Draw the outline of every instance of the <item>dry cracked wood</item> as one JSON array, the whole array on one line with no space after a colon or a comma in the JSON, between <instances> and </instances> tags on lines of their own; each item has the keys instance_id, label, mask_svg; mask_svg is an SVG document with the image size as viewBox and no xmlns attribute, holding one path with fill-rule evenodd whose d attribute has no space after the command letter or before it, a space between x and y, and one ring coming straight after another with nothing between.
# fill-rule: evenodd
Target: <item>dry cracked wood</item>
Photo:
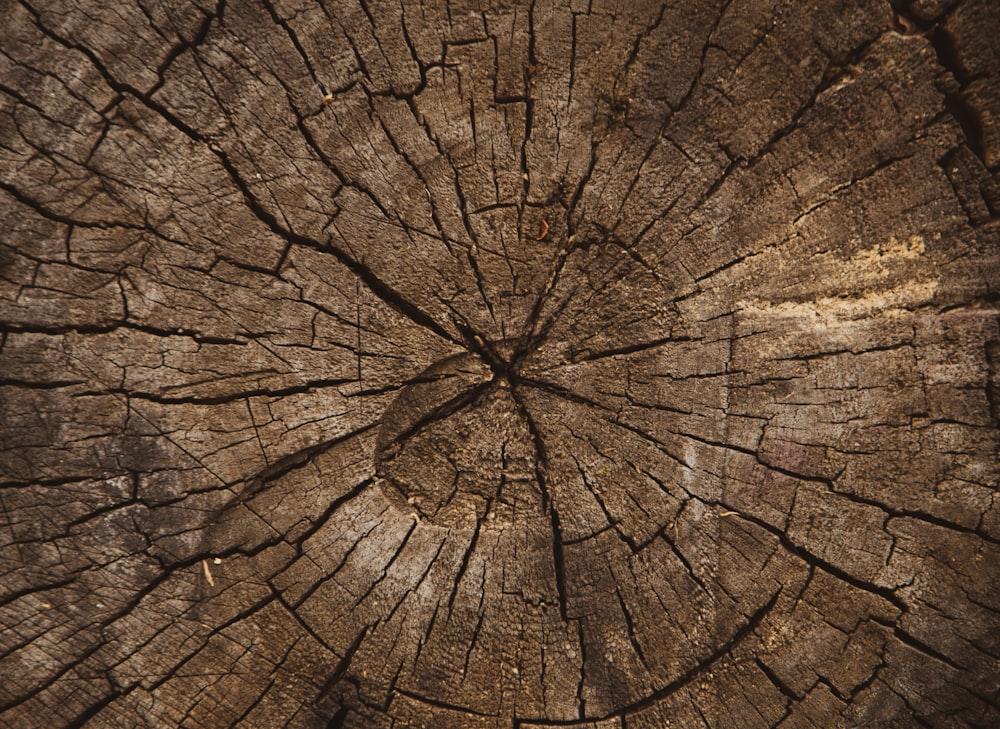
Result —
<instances>
[{"instance_id":1,"label":"dry cracked wood","mask_svg":"<svg viewBox=\"0 0 1000 729\"><path fill-rule=\"evenodd\" d=\"M5 727L684 727L997 726L1000 589L998 242L1000 139L1000 18L989 0L620 2L374 2L370 0L3 0L0 63L0 214L3 220L0 503L0 723Z\"/></svg>"}]
</instances>

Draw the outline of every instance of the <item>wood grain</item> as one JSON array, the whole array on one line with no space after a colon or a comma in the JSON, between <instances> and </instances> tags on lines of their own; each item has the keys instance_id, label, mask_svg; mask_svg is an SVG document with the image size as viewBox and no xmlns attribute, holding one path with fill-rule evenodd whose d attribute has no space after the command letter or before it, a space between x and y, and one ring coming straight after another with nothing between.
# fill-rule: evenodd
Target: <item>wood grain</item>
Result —
<instances>
[{"instance_id":1,"label":"wood grain","mask_svg":"<svg viewBox=\"0 0 1000 729\"><path fill-rule=\"evenodd\" d=\"M144 0L4 0L0 36L0 347L0 726L336 728L986 727L1000 724L1000 458L1000 225L1000 17L990 0L601 2L597 1Z\"/></svg>"}]
</instances>

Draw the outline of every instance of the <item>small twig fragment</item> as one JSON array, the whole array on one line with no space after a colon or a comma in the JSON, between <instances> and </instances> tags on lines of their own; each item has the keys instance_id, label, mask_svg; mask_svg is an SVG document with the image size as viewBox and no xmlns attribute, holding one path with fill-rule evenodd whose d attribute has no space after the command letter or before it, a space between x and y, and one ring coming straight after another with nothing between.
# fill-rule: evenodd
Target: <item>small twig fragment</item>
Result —
<instances>
[{"instance_id":1,"label":"small twig fragment","mask_svg":"<svg viewBox=\"0 0 1000 729\"><path fill-rule=\"evenodd\" d=\"M535 239L536 241L540 241L544 239L547 235L549 230L549 226L546 220L544 218L541 220L539 234Z\"/></svg>"},{"instance_id":2,"label":"small twig fragment","mask_svg":"<svg viewBox=\"0 0 1000 729\"><path fill-rule=\"evenodd\" d=\"M210 586L215 586L215 581L213 576L210 570L209 564L207 559L202 560L203 572L206 579Z\"/></svg>"}]
</instances>

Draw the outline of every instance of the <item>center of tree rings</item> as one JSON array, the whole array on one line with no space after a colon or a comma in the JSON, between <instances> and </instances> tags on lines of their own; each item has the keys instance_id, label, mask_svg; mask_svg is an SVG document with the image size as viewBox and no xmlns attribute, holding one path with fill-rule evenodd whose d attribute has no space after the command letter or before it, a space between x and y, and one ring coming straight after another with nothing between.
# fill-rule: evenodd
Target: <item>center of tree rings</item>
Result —
<instances>
[{"instance_id":1,"label":"center of tree rings","mask_svg":"<svg viewBox=\"0 0 1000 729\"><path fill-rule=\"evenodd\" d=\"M533 448L531 433L516 391L521 355L514 343L503 342L484 346L479 353L462 353L437 361L406 386L388 408L381 422L375 451L376 472L388 497L398 505L402 499L417 517L448 525L487 519L494 522L505 510L501 507L510 495L504 493L505 482L531 480Z\"/></svg>"}]
</instances>

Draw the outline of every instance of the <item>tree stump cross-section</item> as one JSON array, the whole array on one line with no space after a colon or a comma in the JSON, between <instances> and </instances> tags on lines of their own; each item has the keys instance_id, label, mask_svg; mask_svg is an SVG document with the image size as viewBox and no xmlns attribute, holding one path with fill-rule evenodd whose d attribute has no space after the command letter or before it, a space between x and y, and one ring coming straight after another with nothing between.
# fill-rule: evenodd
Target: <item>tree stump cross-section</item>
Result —
<instances>
[{"instance_id":1,"label":"tree stump cross-section","mask_svg":"<svg viewBox=\"0 0 1000 729\"><path fill-rule=\"evenodd\" d=\"M0 36L0 212L2 239L0 374L0 726L336 728L987 727L1000 725L1000 329L1000 14L989 0L697 0L692 2L323 0L4 0Z\"/></svg>"}]
</instances>

